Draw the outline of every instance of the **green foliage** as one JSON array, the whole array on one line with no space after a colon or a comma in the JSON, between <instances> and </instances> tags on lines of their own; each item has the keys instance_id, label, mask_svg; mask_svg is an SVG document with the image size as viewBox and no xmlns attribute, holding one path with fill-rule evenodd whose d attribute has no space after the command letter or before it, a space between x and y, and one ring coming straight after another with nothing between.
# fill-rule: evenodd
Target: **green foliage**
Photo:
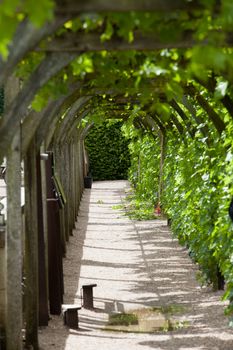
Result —
<instances>
[{"instance_id":1,"label":"green foliage","mask_svg":"<svg viewBox=\"0 0 233 350\"><path fill-rule=\"evenodd\" d=\"M125 204L126 214L130 219L137 220L151 220L156 219L154 212L154 207L152 202L151 204L151 200L143 201L138 193L136 191L136 194L129 195L126 197Z\"/></svg>"},{"instance_id":2,"label":"green foliage","mask_svg":"<svg viewBox=\"0 0 233 350\"><path fill-rule=\"evenodd\" d=\"M188 247L192 257L199 265L206 282L213 284L214 288L217 288L217 272L219 267L227 282L227 286L231 289L232 274L233 272L231 260L232 254L232 242L233 228L228 215L228 209L231 198L233 194L232 153L232 143L226 154L225 143L232 142L231 131L232 133L232 122L231 125L221 139L213 138L208 146L202 136L194 139L188 139L188 143L179 143L175 138L170 138L168 142L164 176L165 188L163 199L163 205L166 210L167 215L172 219L172 229L174 233L178 237L180 242Z\"/></svg>"},{"instance_id":3,"label":"green foliage","mask_svg":"<svg viewBox=\"0 0 233 350\"><path fill-rule=\"evenodd\" d=\"M41 0L37 2L36 2L32 0L25 0L23 1L23 5L27 12L31 21L35 26L39 27L43 25L46 21L52 20L53 16L54 6L55 4L53 0Z\"/></svg>"},{"instance_id":4,"label":"green foliage","mask_svg":"<svg viewBox=\"0 0 233 350\"><path fill-rule=\"evenodd\" d=\"M57 99L63 95L66 95L68 90L67 87L65 74L64 76L62 73L52 79L48 81L48 82L35 96L33 101L32 102L32 108L36 111L38 112L42 110L47 104L49 100L53 100Z\"/></svg>"},{"instance_id":5,"label":"green foliage","mask_svg":"<svg viewBox=\"0 0 233 350\"><path fill-rule=\"evenodd\" d=\"M129 154L128 149L128 142L122 134L121 130L122 122L112 122L106 122L102 124L96 125L91 129L88 135L85 140L86 149L88 150L90 162L90 169L94 180L107 180L126 179L130 162Z\"/></svg>"},{"instance_id":6,"label":"green foliage","mask_svg":"<svg viewBox=\"0 0 233 350\"><path fill-rule=\"evenodd\" d=\"M33 0L3 0L0 4L0 54L5 60L8 54L8 46L10 43L17 27L19 23L27 17L35 26L39 27L43 25L46 21L52 20L53 16L54 4L54 0L41 0L36 2Z\"/></svg>"},{"instance_id":7,"label":"green foliage","mask_svg":"<svg viewBox=\"0 0 233 350\"><path fill-rule=\"evenodd\" d=\"M94 69L93 66L93 62L91 56L88 54L85 54L81 55L75 60L71 63L71 65L74 77L75 76L83 77L87 74L85 73L92 73Z\"/></svg>"},{"instance_id":8,"label":"green foliage","mask_svg":"<svg viewBox=\"0 0 233 350\"><path fill-rule=\"evenodd\" d=\"M144 133L140 130L136 129L128 123L123 126L123 131L130 141L129 147L131 159L131 166L129 170L129 178L135 190L135 195L133 207L136 209L141 207L142 211L139 215L146 213L146 208L152 214L154 206L158 200L158 188L159 168L160 150L158 138L155 139L150 133L146 132Z\"/></svg>"}]
</instances>

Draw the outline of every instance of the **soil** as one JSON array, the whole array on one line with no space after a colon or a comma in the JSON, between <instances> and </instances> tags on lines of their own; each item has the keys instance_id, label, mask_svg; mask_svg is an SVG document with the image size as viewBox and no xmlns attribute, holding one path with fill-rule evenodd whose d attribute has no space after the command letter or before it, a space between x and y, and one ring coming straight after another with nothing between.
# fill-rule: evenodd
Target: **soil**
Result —
<instances>
[{"instance_id":1,"label":"soil","mask_svg":"<svg viewBox=\"0 0 233 350\"><path fill-rule=\"evenodd\" d=\"M178 241L173 237L166 221L160 218L147 221L133 221L126 216L123 209L114 209L121 204L129 188L128 181L106 181L93 183L92 189L85 189L83 196L75 229L67 245L67 254L64 260L64 276L65 288L64 303L81 306L82 286L88 284L98 284L93 288L94 298L94 309L90 310L83 308L79 311L79 329L70 329L64 325L62 316L52 316L48 327L39 329L39 336L40 348L44 350L74 350L78 349L93 350L147 350L151 349L162 350L233 350L233 329L228 326L229 320L224 314L224 309L227 304L221 301L223 291L213 292L209 287L201 287L196 278L198 268L191 260L186 249L179 245ZM149 328L149 323L144 322L145 326L142 332L129 329L107 330L109 314L134 312L136 310L139 315L147 315L147 321L156 319L155 314L159 315L161 322L168 318L172 318L180 322L180 327L169 329L169 327L162 329ZM153 314L147 310L154 310Z\"/></svg>"}]
</instances>

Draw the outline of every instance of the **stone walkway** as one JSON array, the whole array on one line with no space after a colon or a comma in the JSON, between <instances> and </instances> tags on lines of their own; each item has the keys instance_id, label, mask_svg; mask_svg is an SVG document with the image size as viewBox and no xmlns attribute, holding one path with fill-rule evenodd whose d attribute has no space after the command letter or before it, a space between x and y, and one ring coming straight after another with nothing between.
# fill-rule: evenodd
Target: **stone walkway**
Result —
<instances>
[{"instance_id":1,"label":"stone walkway","mask_svg":"<svg viewBox=\"0 0 233 350\"><path fill-rule=\"evenodd\" d=\"M178 244L177 240L173 239L165 221L160 219L149 221L132 221L124 215L124 211L116 208L121 203L129 187L128 182L124 181L95 182L91 190L86 189L83 196L76 227L67 247L67 256L64 261L65 294L64 303L81 305L80 290L83 284L98 284L94 291L94 311L83 309L79 312L79 330L69 329L63 325L62 317L52 317L48 327L40 330L39 335L41 349L48 350L54 349L59 350L145 350L149 349L164 350L233 350L233 330L228 327L228 321L224 314L224 304L221 300L221 292L213 292L206 288L201 288L196 280L197 267L191 262L186 250ZM173 310L181 325L180 329L150 333L139 333L117 332L106 330L107 323L109 314L135 310L157 308L161 307Z\"/></svg>"}]
</instances>

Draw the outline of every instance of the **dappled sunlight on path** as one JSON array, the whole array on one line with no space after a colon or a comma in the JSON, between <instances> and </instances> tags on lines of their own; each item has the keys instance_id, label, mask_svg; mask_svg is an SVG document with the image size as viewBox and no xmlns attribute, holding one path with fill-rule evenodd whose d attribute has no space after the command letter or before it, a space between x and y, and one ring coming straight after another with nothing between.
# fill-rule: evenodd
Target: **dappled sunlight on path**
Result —
<instances>
[{"instance_id":1,"label":"dappled sunlight on path","mask_svg":"<svg viewBox=\"0 0 233 350\"><path fill-rule=\"evenodd\" d=\"M123 201L128 185L127 181L111 181L107 182L95 182L91 190L86 189L83 196L76 227L68 245L67 256L64 260L64 268L65 288L64 303L81 305L81 285L96 283L94 290L94 310L81 309L79 313L79 330L68 329L63 325L62 317L53 317L48 327L40 331L40 343L42 349L71 350L81 349L90 350L98 349L103 350L144 350L148 349L167 350L214 350L233 350L233 331L228 327L220 292L212 292L205 288L201 288L195 278L197 269L190 259L186 250L178 244L177 240L173 239L165 220L133 221L128 218L122 209L115 209ZM171 331L161 331L153 333L128 333L107 331L108 314L148 308L162 308L179 308L176 317L180 324L184 323L188 326Z\"/></svg>"}]
</instances>

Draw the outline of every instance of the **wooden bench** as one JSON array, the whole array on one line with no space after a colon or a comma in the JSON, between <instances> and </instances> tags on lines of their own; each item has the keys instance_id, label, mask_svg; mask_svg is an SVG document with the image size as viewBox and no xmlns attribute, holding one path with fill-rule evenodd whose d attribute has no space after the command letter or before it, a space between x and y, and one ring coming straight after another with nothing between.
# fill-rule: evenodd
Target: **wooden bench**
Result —
<instances>
[{"instance_id":1,"label":"wooden bench","mask_svg":"<svg viewBox=\"0 0 233 350\"><path fill-rule=\"evenodd\" d=\"M62 309L64 324L67 325L69 328L78 329L79 327L78 310L82 309L81 308L81 307L76 305L70 304L64 304L62 305Z\"/></svg>"}]
</instances>

